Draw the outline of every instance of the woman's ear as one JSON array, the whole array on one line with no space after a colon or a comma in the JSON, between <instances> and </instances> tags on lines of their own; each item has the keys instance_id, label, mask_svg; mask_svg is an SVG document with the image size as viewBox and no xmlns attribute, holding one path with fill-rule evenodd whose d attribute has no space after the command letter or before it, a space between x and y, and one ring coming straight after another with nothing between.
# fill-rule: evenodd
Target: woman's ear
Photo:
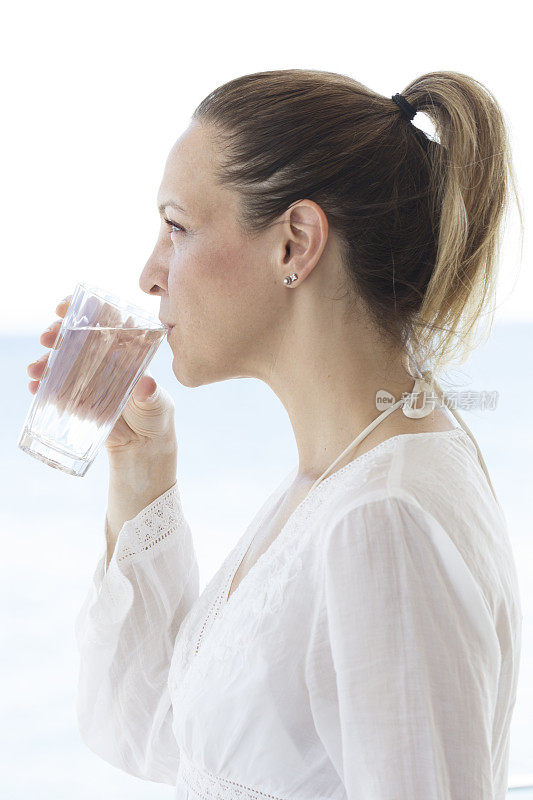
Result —
<instances>
[{"instance_id":1,"label":"woman's ear","mask_svg":"<svg viewBox=\"0 0 533 800\"><path fill-rule=\"evenodd\" d=\"M313 269L320 259L328 240L329 228L327 218L321 207L312 200L304 199L292 204L283 216L282 224L283 248L284 255L281 262L280 267L284 272L282 279L292 274L297 274L298 278L292 285L299 285Z\"/></svg>"}]
</instances>

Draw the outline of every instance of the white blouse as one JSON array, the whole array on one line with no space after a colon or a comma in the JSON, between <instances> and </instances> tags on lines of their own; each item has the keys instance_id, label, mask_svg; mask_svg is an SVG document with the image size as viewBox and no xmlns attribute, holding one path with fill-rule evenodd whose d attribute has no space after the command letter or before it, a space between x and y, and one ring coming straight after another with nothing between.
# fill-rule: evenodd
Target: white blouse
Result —
<instances>
[{"instance_id":1,"label":"white blouse","mask_svg":"<svg viewBox=\"0 0 533 800\"><path fill-rule=\"evenodd\" d=\"M460 427L448 431L395 435L356 458L313 488L227 600L231 580L253 536L272 518L298 469L292 470L270 496L201 594L195 548L176 484L123 526L106 573L106 543L75 625L80 661L77 714L84 744L109 763L139 778L173 785L178 800L504 800L507 788L510 724L516 696L521 640L522 614L516 570L503 512L492 494L470 438Z\"/></svg>"}]
</instances>

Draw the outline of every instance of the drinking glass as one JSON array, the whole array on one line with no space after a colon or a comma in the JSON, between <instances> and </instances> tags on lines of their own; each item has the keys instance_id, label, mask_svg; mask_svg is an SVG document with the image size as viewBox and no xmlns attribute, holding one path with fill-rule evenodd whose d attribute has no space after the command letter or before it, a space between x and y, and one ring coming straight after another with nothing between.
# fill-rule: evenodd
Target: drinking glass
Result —
<instances>
[{"instance_id":1,"label":"drinking glass","mask_svg":"<svg viewBox=\"0 0 533 800\"><path fill-rule=\"evenodd\" d=\"M147 311L96 287L80 282L76 286L21 432L18 445L23 451L50 466L75 476L84 476L113 428L135 387L168 331L168 327Z\"/></svg>"}]
</instances>

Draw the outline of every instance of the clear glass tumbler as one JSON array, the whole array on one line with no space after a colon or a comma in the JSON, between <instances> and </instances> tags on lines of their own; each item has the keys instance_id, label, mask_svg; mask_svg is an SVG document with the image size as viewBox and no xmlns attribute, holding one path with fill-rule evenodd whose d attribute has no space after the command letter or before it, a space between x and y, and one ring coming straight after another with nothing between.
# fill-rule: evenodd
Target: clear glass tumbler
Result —
<instances>
[{"instance_id":1,"label":"clear glass tumbler","mask_svg":"<svg viewBox=\"0 0 533 800\"><path fill-rule=\"evenodd\" d=\"M134 389L167 333L169 328L148 312L102 290L83 283L77 283L22 430L18 444L23 451L53 467L75 476L84 476L114 426Z\"/></svg>"}]
</instances>

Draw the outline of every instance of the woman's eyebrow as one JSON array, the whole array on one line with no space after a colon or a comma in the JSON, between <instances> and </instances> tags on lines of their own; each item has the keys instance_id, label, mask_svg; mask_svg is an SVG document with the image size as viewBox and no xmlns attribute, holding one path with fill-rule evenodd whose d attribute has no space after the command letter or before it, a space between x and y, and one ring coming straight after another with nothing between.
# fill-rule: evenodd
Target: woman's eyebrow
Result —
<instances>
[{"instance_id":1,"label":"woman's eyebrow","mask_svg":"<svg viewBox=\"0 0 533 800\"><path fill-rule=\"evenodd\" d=\"M188 215L184 208L179 205L173 201L167 201L158 205L159 214L162 214L165 208L169 206L177 210L186 215Z\"/></svg>"}]
</instances>

